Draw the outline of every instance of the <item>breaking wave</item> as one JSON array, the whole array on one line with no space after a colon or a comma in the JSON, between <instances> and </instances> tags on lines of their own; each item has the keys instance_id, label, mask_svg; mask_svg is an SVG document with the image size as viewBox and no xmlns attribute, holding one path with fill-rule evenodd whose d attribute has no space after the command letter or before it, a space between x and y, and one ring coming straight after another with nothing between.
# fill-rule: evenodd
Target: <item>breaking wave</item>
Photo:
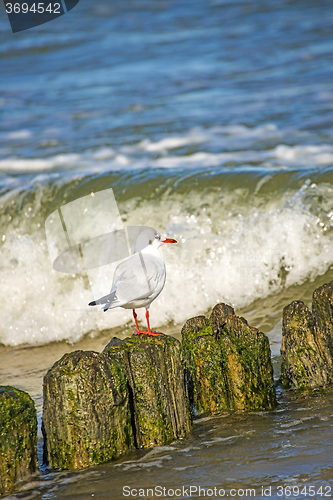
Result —
<instances>
[{"instance_id":1,"label":"breaking wave","mask_svg":"<svg viewBox=\"0 0 333 500\"><path fill-rule=\"evenodd\" d=\"M106 313L87 307L90 300L109 291L114 267L100 268L95 273L70 275L57 272L53 269L45 236L45 220L50 213L69 201L109 188L113 189L123 225L148 225L178 240L179 244L163 250L168 273L165 289L151 307L151 317L154 328L161 328L170 322L180 324L190 316L204 313L218 301L224 301L238 308L297 284L302 284L327 272L333 264L333 172L332 168L333 148L327 145L294 145L276 144L284 138L276 127L269 125L255 129L238 126L191 131L183 136L162 138L155 141L143 141L116 151L108 148L73 155L35 160L6 159L0 162L0 212L1 228L0 299L1 303L0 342L7 345L38 344L62 340L76 341L89 332L120 327L132 320L130 312L122 309Z\"/></svg>"}]
</instances>

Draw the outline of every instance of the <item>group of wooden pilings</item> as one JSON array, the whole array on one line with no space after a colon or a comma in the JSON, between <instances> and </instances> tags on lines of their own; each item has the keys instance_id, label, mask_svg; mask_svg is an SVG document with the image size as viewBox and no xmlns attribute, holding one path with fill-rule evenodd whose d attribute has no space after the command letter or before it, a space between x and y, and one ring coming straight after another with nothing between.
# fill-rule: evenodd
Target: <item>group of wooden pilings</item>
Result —
<instances>
[{"instance_id":1,"label":"group of wooden pilings","mask_svg":"<svg viewBox=\"0 0 333 500\"><path fill-rule=\"evenodd\" d=\"M85 468L118 458L137 448L147 448L184 438L190 433L193 418L230 411L273 410L277 405L268 337L236 315L232 307L221 303L215 306L209 318L202 316L189 319L183 327L181 342L170 336L149 337L141 335L121 340L114 337L101 353L90 351L75 351L64 355L44 376L43 432L44 438L44 460L52 470ZM313 294L312 312L303 302L295 301L284 308L283 315L281 382L283 386L303 390L330 387L333 382L333 281L316 290ZM0 495L11 490L17 481L37 470L37 423L35 406L29 395L12 387L0 387Z\"/></svg>"}]
</instances>

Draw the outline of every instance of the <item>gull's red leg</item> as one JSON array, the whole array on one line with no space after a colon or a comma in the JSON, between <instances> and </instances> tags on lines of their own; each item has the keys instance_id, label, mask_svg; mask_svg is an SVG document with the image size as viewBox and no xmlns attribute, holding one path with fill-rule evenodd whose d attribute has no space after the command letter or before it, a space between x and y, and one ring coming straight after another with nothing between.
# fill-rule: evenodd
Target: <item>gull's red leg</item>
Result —
<instances>
[{"instance_id":1,"label":"gull's red leg","mask_svg":"<svg viewBox=\"0 0 333 500\"><path fill-rule=\"evenodd\" d=\"M149 311L147 308L146 313L146 317L148 330L146 331L141 331L139 328L138 322L137 319L137 313L136 315L134 308L133 311L133 315L137 329L137 330L135 333L135 335L143 334L151 336L165 336L162 334L160 334L153 331L151 331L149 321Z\"/></svg>"},{"instance_id":2,"label":"gull's red leg","mask_svg":"<svg viewBox=\"0 0 333 500\"><path fill-rule=\"evenodd\" d=\"M149 318L149 311L147 308L146 312L146 316L148 331L146 333L147 335L152 336L165 336L162 334L160 334L154 331L151 331L150 327Z\"/></svg>"}]
</instances>

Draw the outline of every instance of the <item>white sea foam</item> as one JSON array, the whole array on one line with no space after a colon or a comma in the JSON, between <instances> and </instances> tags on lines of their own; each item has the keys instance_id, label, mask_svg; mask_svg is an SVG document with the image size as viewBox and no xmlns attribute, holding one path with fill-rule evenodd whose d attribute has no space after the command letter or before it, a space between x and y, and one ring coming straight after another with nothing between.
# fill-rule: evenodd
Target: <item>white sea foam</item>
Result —
<instances>
[{"instance_id":1,"label":"white sea foam","mask_svg":"<svg viewBox=\"0 0 333 500\"><path fill-rule=\"evenodd\" d=\"M312 168L319 166L331 165L333 161L333 146L329 144L316 145L312 144L291 146L286 144L291 136L295 139L303 134L292 130L279 130L273 123L251 128L240 125L218 126L206 129L198 128L190 130L186 133L179 135L163 137L157 140L145 139L133 145L121 146L117 149L102 146L98 149L84 151L79 154L68 153L55 155L45 158L21 158L8 154L5 159L0 160L0 172L25 172L74 169L88 171L95 173L107 171L117 171L126 168L130 170L144 168L182 168L225 167L241 165L247 168L252 165L263 164L266 169L273 168L294 169L295 167ZM17 139L28 137L30 130L23 130L17 133ZM191 148L186 154L177 154L176 148ZM53 134L48 132L47 138L57 137L57 130ZM267 141L276 143L267 146Z\"/></svg>"},{"instance_id":2,"label":"white sea foam","mask_svg":"<svg viewBox=\"0 0 333 500\"><path fill-rule=\"evenodd\" d=\"M161 328L170 321L181 323L191 316L203 313L218 301L230 303L237 308L287 287L324 273L333 263L333 213L325 210L325 202L318 213L312 210L309 200L321 199L329 202L333 197L333 187L324 184L320 186L307 182L299 190L281 195L257 207L238 202L240 194L233 191L220 194L195 192L186 200L179 194L169 195L154 201L140 201L134 210L120 204L120 213L126 213L127 225L138 225L147 223L177 239L179 245L165 246L164 255L167 267L167 281L164 291L151 307L151 321L154 328ZM74 342L90 331L120 326L132 321L130 310L117 309L104 313L97 308L89 308L88 304L94 297L85 277L58 273L52 269L44 234L42 229L34 233L21 235L9 231L2 240L0 272L2 285L0 292L1 309L0 340L6 345L37 344L66 339ZM105 279L99 283L101 293L108 293L113 274L106 275L101 268L97 273ZM141 309L139 316L143 322L144 316Z\"/></svg>"},{"instance_id":3,"label":"white sea foam","mask_svg":"<svg viewBox=\"0 0 333 500\"><path fill-rule=\"evenodd\" d=\"M194 129L184 136L167 137L155 142L148 139L141 141L138 146L142 149L148 152L163 152L167 150L174 149L194 144L198 144L209 141L210 134L204 132L200 129Z\"/></svg>"},{"instance_id":4,"label":"white sea foam","mask_svg":"<svg viewBox=\"0 0 333 500\"><path fill-rule=\"evenodd\" d=\"M285 145L286 134L270 124L251 129L243 126L215 127L208 129L196 129L182 135L125 146L118 149L102 148L77 154L58 155L43 159L10 159L0 161L1 183L6 189L0 200L0 210L10 207L18 200L22 206L20 216L2 215L4 224L0 236L1 253L0 272L1 279L0 298L1 303L0 342L9 345L46 343L65 339L74 342L88 332L121 326L132 321L130 310L117 309L105 313L87 305L96 295L108 293L111 285L113 268L100 268L86 276L62 274L54 271L48 253L43 222L35 223L32 230L31 221L44 207L43 187L51 178L62 183L61 170L65 169L72 182L78 184L92 173L146 167L180 167L181 176L191 167L201 168L225 166L228 175L212 181L208 188L200 189L200 179L185 186L186 195L175 187L145 199L137 195L125 201L117 200L120 212L127 225L149 225L177 239L179 245L165 246L164 253L167 269L166 289L151 306L151 320L153 327L161 329L170 321L181 323L191 316L204 313L218 301L224 301L238 308L290 286L302 283L326 272L333 263L333 185L311 179L315 168L331 164L333 157L333 145ZM297 176L280 180L284 168L300 172L309 169L309 180L299 181ZM251 179L252 188L239 174L235 183L231 174L246 170L245 164L249 170L260 168ZM20 196L33 188L28 183L34 183L35 206L25 205ZM9 173L13 170L36 171L34 179ZM256 149L257 141L274 140L275 145ZM191 151L177 155L176 148L191 146ZM144 315L141 309L139 316L143 322Z\"/></svg>"},{"instance_id":5,"label":"white sea foam","mask_svg":"<svg viewBox=\"0 0 333 500\"><path fill-rule=\"evenodd\" d=\"M333 262L333 251L332 218L323 225L317 215L312 214L304 203L305 197L319 195L318 191L325 191L327 197L333 196L333 190L327 186L321 189L314 185L306 185L301 191L290 198L286 195L284 200L275 200L267 207L248 209L238 206L239 214L231 210L229 214L218 209L219 198L198 196L177 205L173 200L164 200L163 207L159 213L161 227L166 227L167 233L179 239L180 243L176 249L167 249L165 253L168 261L168 277L165 291L156 304L157 316L162 323L171 319L180 324L188 315L188 311L193 315L202 313L218 301L223 301L238 307L245 306L257 298L264 297L281 289L314 277L325 272ZM140 209L136 209L135 216L140 218Z\"/></svg>"},{"instance_id":6,"label":"white sea foam","mask_svg":"<svg viewBox=\"0 0 333 500\"><path fill-rule=\"evenodd\" d=\"M50 170L56 168L67 167L72 165L76 166L80 159L80 155L76 154L61 154L53 157L44 159L30 158L9 158L0 160L0 171L4 171L8 172L13 171L18 171L22 172L27 171L41 171Z\"/></svg>"},{"instance_id":7,"label":"white sea foam","mask_svg":"<svg viewBox=\"0 0 333 500\"><path fill-rule=\"evenodd\" d=\"M5 134L5 139L10 140L24 139L28 139L31 138L32 134L33 133L29 130L27 129L23 129L21 130L9 132Z\"/></svg>"}]
</instances>

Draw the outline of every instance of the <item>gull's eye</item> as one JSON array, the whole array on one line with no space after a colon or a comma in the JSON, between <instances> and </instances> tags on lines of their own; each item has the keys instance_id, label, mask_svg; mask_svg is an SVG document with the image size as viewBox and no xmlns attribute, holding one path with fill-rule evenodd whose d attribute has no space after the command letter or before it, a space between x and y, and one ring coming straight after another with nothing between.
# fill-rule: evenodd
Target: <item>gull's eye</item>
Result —
<instances>
[{"instance_id":1,"label":"gull's eye","mask_svg":"<svg viewBox=\"0 0 333 500\"><path fill-rule=\"evenodd\" d=\"M155 239L158 240L160 240L160 236L159 235L155 235Z\"/></svg>"}]
</instances>

